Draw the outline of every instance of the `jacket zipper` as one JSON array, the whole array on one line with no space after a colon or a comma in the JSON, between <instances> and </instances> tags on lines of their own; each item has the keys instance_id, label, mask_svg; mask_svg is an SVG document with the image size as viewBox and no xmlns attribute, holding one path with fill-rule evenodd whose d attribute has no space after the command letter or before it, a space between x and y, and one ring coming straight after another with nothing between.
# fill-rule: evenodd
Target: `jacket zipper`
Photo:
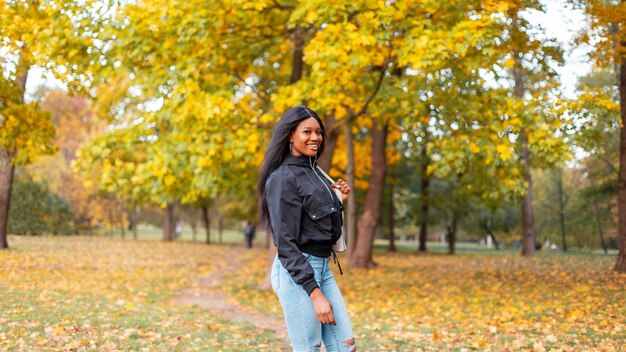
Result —
<instances>
[{"instance_id":1,"label":"jacket zipper","mask_svg":"<svg viewBox=\"0 0 626 352\"><path fill-rule=\"evenodd\" d=\"M327 190L328 191L331 198L332 203L334 204L334 199L332 195L331 191L328 186L317 173L315 170L314 165L313 167L311 159L309 159L310 165L312 170L317 177L324 185Z\"/></svg>"}]
</instances>

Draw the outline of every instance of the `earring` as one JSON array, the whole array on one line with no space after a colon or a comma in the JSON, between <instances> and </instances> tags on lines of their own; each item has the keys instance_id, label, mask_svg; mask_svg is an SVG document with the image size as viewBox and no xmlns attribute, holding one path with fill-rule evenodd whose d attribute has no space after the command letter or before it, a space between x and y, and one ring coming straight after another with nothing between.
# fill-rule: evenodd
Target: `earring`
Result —
<instances>
[{"instance_id":1,"label":"earring","mask_svg":"<svg viewBox=\"0 0 626 352\"><path fill-rule=\"evenodd\" d=\"M290 142L289 145L289 150L292 151L292 142Z\"/></svg>"}]
</instances>

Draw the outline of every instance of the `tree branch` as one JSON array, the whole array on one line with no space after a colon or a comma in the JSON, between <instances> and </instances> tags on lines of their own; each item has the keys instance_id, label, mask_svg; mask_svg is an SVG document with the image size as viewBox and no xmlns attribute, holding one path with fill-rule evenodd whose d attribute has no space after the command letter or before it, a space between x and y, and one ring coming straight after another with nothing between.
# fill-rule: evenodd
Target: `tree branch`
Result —
<instances>
[{"instance_id":1,"label":"tree branch","mask_svg":"<svg viewBox=\"0 0 626 352\"><path fill-rule=\"evenodd\" d=\"M355 118L359 116L360 116L366 112L369 105L373 100L382 86L382 82L387 71L387 68L388 62L386 59L385 62L382 68L378 79L376 83L376 85L370 96L355 117Z\"/></svg>"},{"instance_id":2,"label":"tree branch","mask_svg":"<svg viewBox=\"0 0 626 352\"><path fill-rule=\"evenodd\" d=\"M606 158L607 157L601 154L597 154L610 168L613 172L617 173L618 171L618 170L611 162L611 161Z\"/></svg>"},{"instance_id":3,"label":"tree branch","mask_svg":"<svg viewBox=\"0 0 626 352\"><path fill-rule=\"evenodd\" d=\"M296 7L293 5L282 5L277 1L279 0L273 0L274 5L279 9L284 10L290 9L294 9Z\"/></svg>"},{"instance_id":4,"label":"tree branch","mask_svg":"<svg viewBox=\"0 0 626 352\"><path fill-rule=\"evenodd\" d=\"M271 100L271 99L263 94L260 93L260 91L257 86L252 85L250 84L234 70L230 72L240 81L245 85L249 87L255 95L265 102L270 104Z\"/></svg>"},{"instance_id":5,"label":"tree branch","mask_svg":"<svg viewBox=\"0 0 626 352\"><path fill-rule=\"evenodd\" d=\"M327 129L329 133L339 128L345 124L350 123L367 112L368 107L375 97L380 89L385 75L387 71L388 60L386 60L380 70L380 74L377 81L373 91L370 95L366 100L364 104L358 112L354 112L348 105L342 104L340 105L347 111L349 116L345 119L331 127ZM346 93L343 89L343 87L341 87L342 92Z\"/></svg>"}]
</instances>

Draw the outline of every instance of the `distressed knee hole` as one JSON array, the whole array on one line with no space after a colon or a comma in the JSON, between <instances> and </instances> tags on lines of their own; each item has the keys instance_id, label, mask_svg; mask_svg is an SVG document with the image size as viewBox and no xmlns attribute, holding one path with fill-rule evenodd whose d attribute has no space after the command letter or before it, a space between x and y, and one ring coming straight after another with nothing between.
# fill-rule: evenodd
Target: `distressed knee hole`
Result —
<instances>
[{"instance_id":1,"label":"distressed knee hole","mask_svg":"<svg viewBox=\"0 0 626 352\"><path fill-rule=\"evenodd\" d=\"M356 345L354 337L343 342L344 345L348 347L349 346L351 346L351 352L356 352Z\"/></svg>"},{"instance_id":2,"label":"distressed knee hole","mask_svg":"<svg viewBox=\"0 0 626 352\"><path fill-rule=\"evenodd\" d=\"M321 342L319 343L314 346L313 347L317 349L321 348Z\"/></svg>"}]
</instances>

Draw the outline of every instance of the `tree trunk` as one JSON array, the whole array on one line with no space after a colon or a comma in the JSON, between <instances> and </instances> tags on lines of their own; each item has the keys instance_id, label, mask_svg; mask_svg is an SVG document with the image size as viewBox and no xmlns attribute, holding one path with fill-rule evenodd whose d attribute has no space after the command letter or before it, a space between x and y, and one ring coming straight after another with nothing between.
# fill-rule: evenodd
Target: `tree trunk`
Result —
<instances>
[{"instance_id":1,"label":"tree trunk","mask_svg":"<svg viewBox=\"0 0 626 352\"><path fill-rule=\"evenodd\" d=\"M532 182L530 170L530 153L528 147L528 140L525 128L522 128L520 135L520 143L522 158L524 165L524 175L528 188L526 194L523 196L521 209L522 215L522 255L531 256L535 254L535 235L533 229L532 198ZM514 50L513 54L515 62L514 71L514 94L519 100L523 100L525 91L523 80L523 70L521 61L518 50ZM513 17L513 32L519 32L517 13Z\"/></svg>"},{"instance_id":2,"label":"tree trunk","mask_svg":"<svg viewBox=\"0 0 626 352\"><path fill-rule=\"evenodd\" d=\"M565 216L564 212L565 204L563 188L562 175L562 170L558 168L557 183L557 189L559 205L559 213L560 227L562 242L563 252L567 252L567 248L565 228Z\"/></svg>"},{"instance_id":3,"label":"tree trunk","mask_svg":"<svg viewBox=\"0 0 626 352\"><path fill-rule=\"evenodd\" d=\"M430 162L426 149L426 145L429 137L428 132L425 132L425 138L421 153L422 160L421 177L421 191L422 195L421 212L421 220L419 238L419 243L418 252L426 252L427 250L428 225L429 203L429 191L430 179L427 173L427 169Z\"/></svg>"},{"instance_id":4,"label":"tree trunk","mask_svg":"<svg viewBox=\"0 0 626 352\"><path fill-rule=\"evenodd\" d=\"M418 241L419 239L418 252L427 252L427 223L423 220L420 225L420 231ZM422 208L422 212L424 211Z\"/></svg>"},{"instance_id":5,"label":"tree trunk","mask_svg":"<svg viewBox=\"0 0 626 352\"><path fill-rule=\"evenodd\" d=\"M600 213L599 206L597 201L594 201L594 209L596 222L596 226L597 226L600 239L601 245L605 254L608 254L608 249L604 240L603 230L601 221L600 217Z\"/></svg>"},{"instance_id":6,"label":"tree trunk","mask_svg":"<svg viewBox=\"0 0 626 352\"><path fill-rule=\"evenodd\" d=\"M497 250L499 250L499 243L496 238L489 224L488 220L485 220L484 225L484 227L486 231L491 238L493 242L496 249Z\"/></svg>"},{"instance_id":7,"label":"tree trunk","mask_svg":"<svg viewBox=\"0 0 626 352\"><path fill-rule=\"evenodd\" d=\"M453 255L454 254L455 254L456 241L457 233L457 218L455 214L453 214L451 222L449 226L448 226L449 248L449 254Z\"/></svg>"},{"instance_id":8,"label":"tree trunk","mask_svg":"<svg viewBox=\"0 0 626 352\"><path fill-rule=\"evenodd\" d=\"M220 214L218 214L218 243L223 243L223 216Z\"/></svg>"},{"instance_id":9,"label":"tree trunk","mask_svg":"<svg viewBox=\"0 0 626 352\"><path fill-rule=\"evenodd\" d=\"M8 221L13 180L15 167L12 163L12 159L7 150L0 149L0 249L4 249L8 248Z\"/></svg>"},{"instance_id":10,"label":"tree trunk","mask_svg":"<svg viewBox=\"0 0 626 352\"><path fill-rule=\"evenodd\" d=\"M578 236L574 235L573 237L576 244L576 247L579 248L583 248L584 246L584 245L581 240L580 236Z\"/></svg>"},{"instance_id":11,"label":"tree trunk","mask_svg":"<svg viewBox=\"0 0 626 352\"><path fill-rule=\"evenodd\" d=\"M524 134L522 137L522 151L524 163L524 169L525 177L528 187L526 194L523 196L521 209L522 213L522 255L527 256L531 256L535 254L535 235L533 229L532 195L532 181L530 171L530 158L527 143L527 138Z\"/></svg>"},{"instance_id":12,"label":"tree trunk","mask_svg":"<svg viewBox=\"0 0 626 352\"><path fill-rule=\"evenodd\" d=\"M174 201L167 204L166 208L164 210L163 236L163 241L171 241L175 240L176 236L176 226L178 222L179 218L179 206L178 202Z\"/></svg>"},{"instance_id":13,"label":"tree trunk","mask_svg":"<svg viewBox=\"0 0 626 352\"><path fill-rule=\"evenodd\" d=\"M8 248L8 224L10 209L11 194L15 170L15 166L12 161L13 156L16 151L0 148L0 249L4 249ZM24 60L24 55L20 55L17 68L17 76L16 80L20 87L19 91L21 103L25 101L25 89L30 65ZM24 45L22 51L26 49Z\"/></svg>"},{"instance_id":14,"label":"tree trunk","mask_svg":"<svg viewBox=\"0 0 626 352\"><path fill-rule=\"evenodd\" d=\"M493 232L490 232L489 234L492 239L493 242L496 249L496 250L500 250L499 243L496 238Z\"/></svg>"},{"instance_id":15,"label":"tree trunk","mask_svg":"<svg viewBox=\"0 0 626 352\"><path fill-rule=\"evenodd\" d=\"M114 210L115 200L112 194L109 193L107 197L110 202L108 207L107 208L107 214L108 218L107 227L107 236L112 237L114 236Z\"/></svg>"},{"instance_id":16,"label":"tree trunk","mask_svg":"<svg viewBox=\"0 0 626 352\"><path fill-rule=\"evenodd\" d=\"M140 222L139 211L140 210L139 207L135 206L133 210L134 218L133 235L134 239L137 240L138 238L138 226Z\"/></svg>"},{"instance_id":17,"label":"tree trunk","mask_svg":"<svg viewBox=\"0 0 626 352\"><path fill-rule=\"evenodd\" d=\"M221 202L219 198L217 196L214 200L213 204L214 214L217 218L218 241L219 244L223 243L223 217L220 211Z\"/></svg>"},{"instance_id":18,"label":"tree trunk","mask_svg":"<svg viewBox=\"0 0 626 352\"><path fill-rule=\"evenodd\" d=\"M210 232L210 222L209 209L208 205L204 205L201 207L202 211L203 218L206 234L206 241L205 241L208 245L210 242L211 235Z\"/></svg>"},{"instance_id":19,"label":"tree trunk","mask_svg":"<svg viewBox=\"0 0 626 352\"><path fill-rule=\"evenodd\" d=\"M137 228L138 216L137 207L135 206L129 206L127 210L128 219L129 221L129 225L128 229L132 232L134 241L135 240L137 240L138 236Z\"/></svg>"},{"instance_id":20,"label":"tree trunk","mask_svg":"<svg viewBox=\"0 0 626 352\"><path fill-rule=\"evenodd\" d=\"M394 212L393 191L394 188L392 183L390 186L388 217L388 222L389 243L388 252L396 252L397 250L395 245L394 218Z\"/></svg>"},{"instance_id":21,"label":"tree trunk","mask_svg":"<svg viewBox=\"0 0 626 352\"><path fill-rule=\"evenodd\" d=\"M620 67L620 77L619 82L620 104L621 120L620 135L619 162L618 185L618 236L617 238L619 251L617 257L615 267L616 271L626 272L626 58L623 58Z\"/></svg>"},{"instance_id":22,"label":"tree trunk","mask_svg":"<svg viewBox=\"0 0 626 352\"><path fill-rule=\"evenodd\" d=\"M120 202L120 208L118 208L118 211L120 211L119 228L120 226L121 238L124 239L125 239L126 230L124 222L124 215L126 207L125 206L123 202Z\"/></svg>"},{"instance_id":23,"label":"tree trunk","mask_svg":"<svg viewBox=\"0 0 626 352\"><path fill-rule=\"evenodd\" d=\"M370 186L366 198L363 214L358 224L358 238L355 250L349 258L349 266L353 267L368 268L376 265L372 258L372 254L375 232L380 216L380 210L384 184L385 176L387 170L385 150L388 125L380 126L375 120L372 127L372 160L370 180Z\"/></svg>"},{"instance_id":24,"label":"tree trunk","mask_svg":"<svg viewBox=\"0 0 626 352\"><path fill-rule=\"evenodd\" d=\"M193 208L189 211L191 212L190 221L190 225L192 232L192 241L195 242L196 242L197 238L197 209L195 208Z\"/></svg>"},{"instance_id":25,"label":"tree trunk","mask_svg":"<svg viewBox=\"0 0 626 352\"><path fill-rule=\"evenodd\" d=\"M357 223L356 219L357 217L356 190L354 169L354 149L352 127L349 123L344 126L344 131L347 156L347 163L346 176L348 184L352 187L352 191L347 200L347 218L346 216L347 223L345 226L347 230L347 240L348 252L350 253L354 251L357 240Z\"/></svg>"}]
</instances>

